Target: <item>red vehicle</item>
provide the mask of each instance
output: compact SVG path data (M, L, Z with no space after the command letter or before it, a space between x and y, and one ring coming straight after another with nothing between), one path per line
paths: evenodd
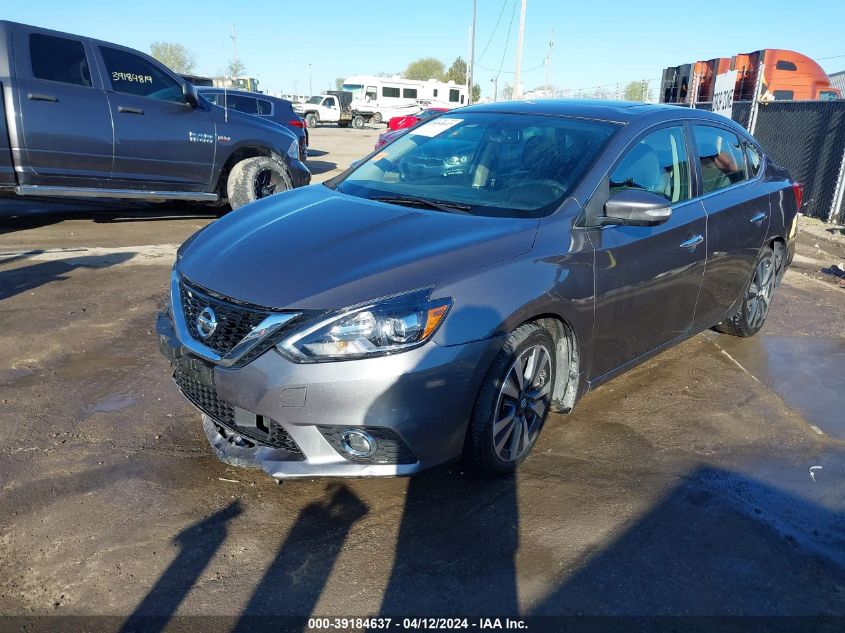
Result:
M449 110L446 108L440 108L434 107L432 108L427 108L413 115L409 115L391 118L388 122L388 130L397 130L411 127L422 121L426 120Z

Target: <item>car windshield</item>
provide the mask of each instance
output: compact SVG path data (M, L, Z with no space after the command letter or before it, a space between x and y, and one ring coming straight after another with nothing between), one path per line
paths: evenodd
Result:
M321 103L324 97L321 95L317 96L314 96L310 97L306 103L314 104L318 104Z
M539 217L552 213L580 180L618 126L612 123L538 115L479 113L446 114L421 124L363 163L334 185L340 192L355 196L417 206L432 202L446 210L451 206L476 215L507 217Z

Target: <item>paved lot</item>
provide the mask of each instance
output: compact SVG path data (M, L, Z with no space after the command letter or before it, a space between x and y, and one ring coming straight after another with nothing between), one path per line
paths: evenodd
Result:
M119 207L0 201L0 613L21 615L104 614L124 618L148 616L224 615L233 618L265 614L325 615L690 614L845 614L845 291L816 272L843 255L842 245L823 226L802 233L801 257L776 295L769 321L759 337L742 341L708 331L588 395L572 415L551 417L532 456L513 480L481 481L452 466L411 479L301 481L277 485L258 472L229 468L212 457L194 409L181 398L156 347L153 316L164 295L175 246L214 215L159 206ZM313 168L323 180L372 148L377 131L322 127L312 131Z

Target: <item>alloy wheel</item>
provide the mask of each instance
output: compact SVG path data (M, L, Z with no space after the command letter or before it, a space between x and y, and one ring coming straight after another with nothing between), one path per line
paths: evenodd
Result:
M263 169L256 174L254 182L255 192L256 199L260 199L274 194L279 183L279 176L272 169Z
M760 328L768 313L774 289L775 275L775 268L773 258L767 257L759 262L755 270L746 298L747 307L746 314L748 326L755 329Z
M498 395L492 434L493 445L496 455L504 461L516 461L528 451L539 433L549 406L551 386L551 356L545 346L535 345L524 350L513 363L506 374Z

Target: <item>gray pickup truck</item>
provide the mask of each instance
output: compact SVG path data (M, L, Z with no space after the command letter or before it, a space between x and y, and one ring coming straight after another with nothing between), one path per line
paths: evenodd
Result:
M311 174L300 160L297 138L282 126L211 104L189 83L146 54L114 44L6 21L0 23L0 191L26 196L93 197L214 202L228 202L234 208L273 193L310 183Z

